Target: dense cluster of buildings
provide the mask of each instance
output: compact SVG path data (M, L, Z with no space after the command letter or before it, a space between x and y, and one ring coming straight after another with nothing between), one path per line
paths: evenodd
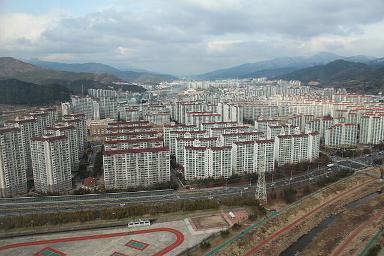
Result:
M288 164L292 164L305 161L313 161L319 157L320 139L320 135L317 131L306 133L291 129L281 129L279 133L272 135L255 130L253 126L241 124L234 122L215 121L217 122L207 122L200 125L175 124L164 126L163 136L165 145L169 146L170 154L175 156L176 162L182 166L184 170L184 176L186 180L190 180L208 178L227 178L235 174L240 175L249 173L270 172L274 170L276 163L280 165Z
M0 196L3 197L27 193L27 179L34 179L35 191L42 193L61 193L66 192L72 189L72 180L71 171L76 170L81 156L84 149L84 144L86 137L86 129L84 116L80 114L63 116L62 120L59 123L56 109L52 108L38 109L34 111L7 121L4 128L0 128Z
M140 95L112 90L90 89L87 96L73 96L70 102L62 103L60 122L55 109L40 109L9 121L0 130L0 197L26 193L27 189L27 177L33 177L36 191L46 193L67 191L71 189L71 171L77 168L87 138L103 144L103 180L106 190L118 190L134 187L146 187L171 181L170 158L175 160L186 180L213 178L227 178L235 174L273 172L275 165L293 164L305 161L313 161L318 158L321 144L327 147L349 147L358 144L378 144L384 141L384 104L380 96L349 94L345 90L329 88L321 89L303 85L298 81L269 81L264 78L253 79L209 81L179 81L152 86L145 100ZM182 90L174 88L187 88Z
M125 189L130 187L149 186L160 183L165 183L170 181L170 168L169 159L170 157L168 148L164 146L163 141L157 129L147 121L117 121L108 124L105 143L105 149L103 153L104 181L106 190L121 189Z

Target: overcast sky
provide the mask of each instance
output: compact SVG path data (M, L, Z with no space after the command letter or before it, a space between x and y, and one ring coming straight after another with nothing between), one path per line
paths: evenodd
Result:
M307 56L325 51L347 56L363 54L378 57L384 57L384 0L168 0L107 0L0 0L0 56L9 56L26 59L33 58L50 61L69 62L100 62L123 68L128 66L179 75L199 73L248 62L254 62L271 58L289 56Z

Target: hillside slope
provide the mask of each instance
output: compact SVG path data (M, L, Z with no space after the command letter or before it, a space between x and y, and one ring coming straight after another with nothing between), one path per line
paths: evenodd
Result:
M244 64L228 68L217 70L203 74L192 76L192 78L197 79L213 80L216 79L245 78L261 77L265 76L269 78L286 74L304 68L325 64L338 59L344 59L353 62L360 62L367 63L376 59L373 57L360 55L356 56L346 57L341 56L331 53L324 52L308 57L286 57L251 63Z
M61 71L74 72L84 72L100 74L104 73L112 75L117 77L124 81L131 82L140 82L157 83L163 81L171 81L177 79L177 78L171 75L165 74L160 74L156 73L137 69L124 71L111 66L99 63L69 63L49 62L37 60L31 60L30 62L35 65L45 68L57 70Z
M71 92L70 90L66 88L59 85L52 86L46 85L38 85L21 81L14 79L8 79L4 80L0 80L0 104L10 104L15 105L19 104L26 105L45 104L49 103L65 101L69 99Z
M60 71L47 69L35 66L10 57L0 57L0 79L17 79L22 81L40 84L45 84L47 80L61 80L65 81L86 80L90 80L99 82L104 83L110 83L120 81L122 80L110 74L79 73Z
M320 65L299 70L283 75L275 77L275 79L294 80L299 80L303 82L318 81L322 87L328 87L345 88L355 92L374 93L381 92L384 88L384 65L377 65L351 62L343 60L337 60L324 65Z

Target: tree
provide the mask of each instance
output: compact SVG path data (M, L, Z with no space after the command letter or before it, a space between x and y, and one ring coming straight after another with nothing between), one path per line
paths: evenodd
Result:
M201 242L200 247L201 249L206 250L210 248L211 246L210 242L206 241L202 241L204 242Z
M284 190L284 198L285 202L289 204L292 203L297 200L297 191L295 189L291 188Z

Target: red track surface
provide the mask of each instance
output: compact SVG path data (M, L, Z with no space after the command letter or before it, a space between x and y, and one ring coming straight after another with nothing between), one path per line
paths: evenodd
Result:
M368 225L384 214L384 210L382 210L372 216L365 222L360 225L350 233L348 237L341 242L333 251L331 255L333 256L340 255L349 243Z
M73 242L91 240L107 238L111 238L125 236L130 235L151 233L162 232L168 232L173 234L176 236L176 240L172 244L157 252L152 256L161 256L173 250L184 242L184 235L180 231L170 228L152 228L154 229L132 231L130 232L124 232L104 234L89 235L87 236L70 237L55 239L44 240L24 242L17 243L5 245L0 247L0 251L22 247L26 247L31 246L52 244L61 243Z
M350 190L346 191L326 202L320 205L306 214L292 222L288 225L270 235L270 236L259 242L259 243L246 253L243 255L247 256L251 256L254 255L266 244L278 236L284 233L294 226L298 224L306 219L323 208L332 203L336 202L342 197L358 189L364 185L373 181L368 181L366 182L361 184L357 186Z

